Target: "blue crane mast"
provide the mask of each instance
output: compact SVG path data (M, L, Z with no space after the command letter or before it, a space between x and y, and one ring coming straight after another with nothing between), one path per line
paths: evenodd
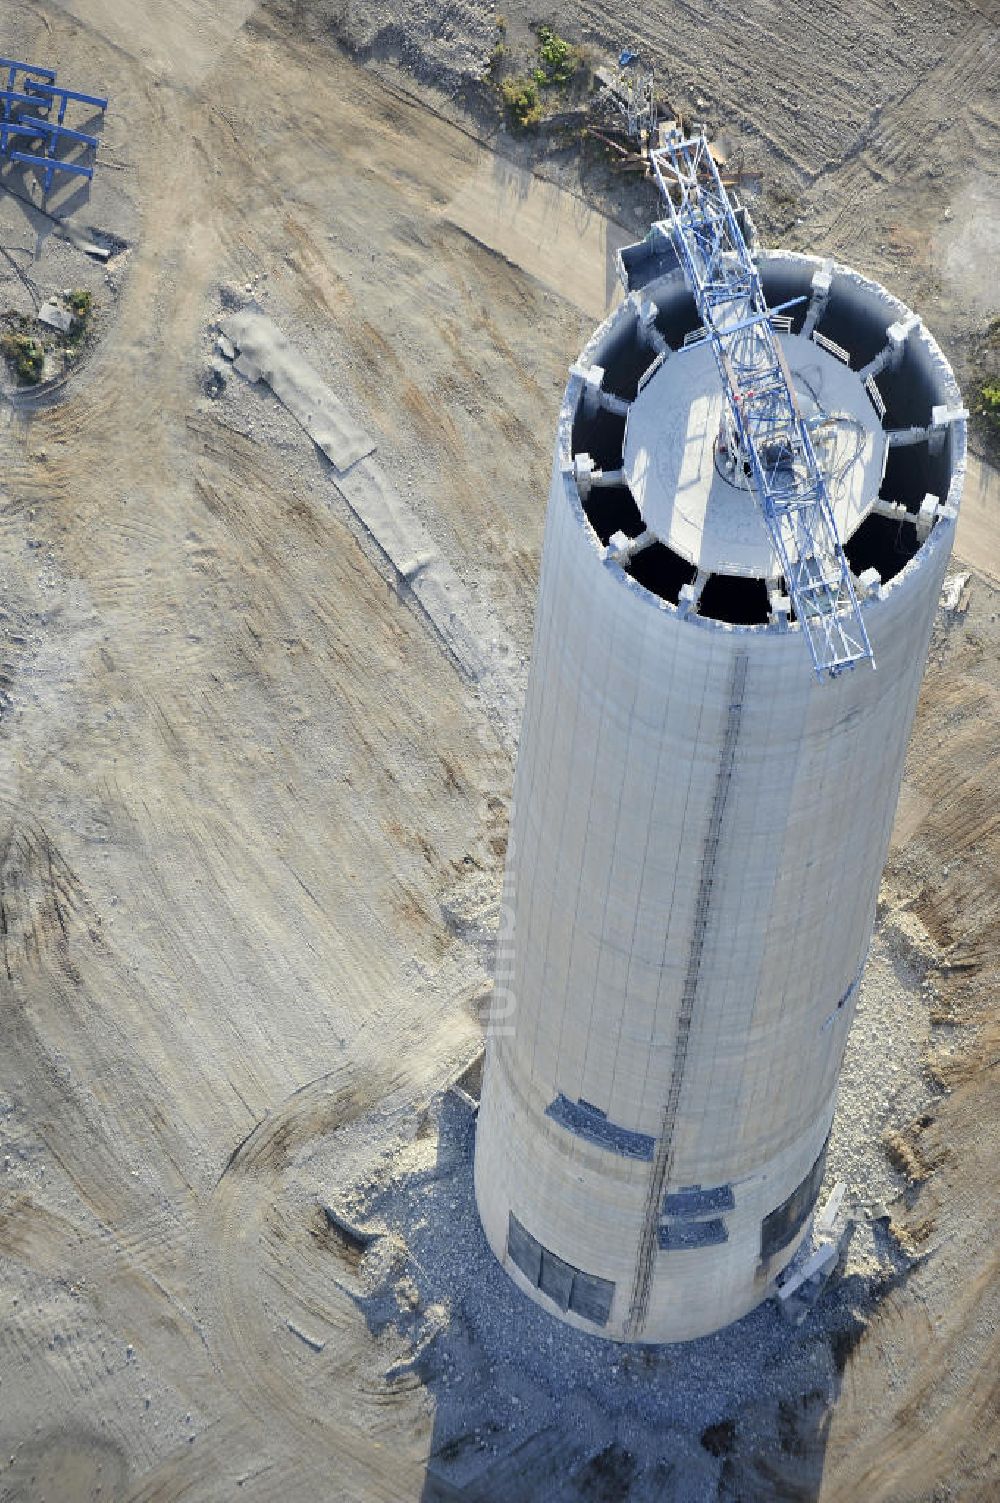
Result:
M670 215L671 236L715 357L725 398L722 436L735 482L749 484L778 558L788 594L820 680L832 678L867 658L874 668L874 658L836 526L827 486L795 393L789 369L770 320L774 312L765 301L761 281L703 132L687 138L674 126L665 135L665 144L649 152L653 170Z

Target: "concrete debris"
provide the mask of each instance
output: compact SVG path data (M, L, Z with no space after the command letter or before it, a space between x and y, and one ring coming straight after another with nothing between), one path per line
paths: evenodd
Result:
M325 1340L312 1336L290 1319L286 1319L286 1326L289 1331L315 1352L322 1352L326 1344Z
M239 353L235 363L236 370L253 384L264 379L338 471L344 472L375 449L374 441L352 417L342 403L294 348L278 327L265 314L248 309L228 315L221 331Z
M967 611L972 591L968 588L971 575L968 571L945 577L940 602L942 608L947 614L962 615Z
M56 298L52 297L42 304L38 311L37 316L38 321L63 333L68 333L72 328L74 317L73 313L68 309Z
M326 1218L328 1225L341 1235L355 1249L362 1250L368 1247L385 1233L380 1229L372 1229L361 1225L327 1202L321 1202L321 1208Z
M203 379L203 386L206 393L211 399L215 400L219 398L225 389L231 372L230 366L223 360L216 355L211 361Z
M846 1192L846 1184L842 1179L835 1184L822 1209L817 1215L815 1223L815 1229L818 1235L824 1236L832 1235L841 1210Z
M457 1081L451 1083L449 1089L454 1096L459 1101L474 1115L478 1114L479 1104Z
M414 1372L431 1345L449 1328L449 1311L444 1304L434 1304L426 1310L422 1327L413 1344L409 1354L389 1366L385 1371L384 1375L386 1382L390 1383L394 1380Z
M825 1242L815 1249L796 1272L779 1285L777 1292L779 1303L786 1301L813 1278L821 1278L832 1271L836 1265L839 1255L839 1244L834 1242Z
M468 678L476 683L487 669L487 659L474 634L465 625L468 613L462 608L466 593L464 585L450 565L440 555L422 524L393 490L383 470L373 457L368 455L335 481L352 510L393 564L405 586L428 617L448 651Z
M216 343L216 347L219 353L227 360L231 362L235 360L236 356L236 348L231 340L224 334L220 333L217 338Z
M371 1154L354 1163L343 1189L360 1216L392 1226L393 1258L374 1248L362 1261L359 1280L366 1293L356 1301L373 1336L391 1353L382 1371L385 1382L416 1378L433 1395L436 1414L430 1499L611 1496L691 1503L716 1497L717 1489L691 1489L696 1465L717 1481L718 1465L694 1437L739 1414L742 1441L757 1428L804 1392L832 1391L836 1383L835 1339L858 1325L859 1273L829 1289L842 1245L830 1243L822 1256L824 1266L784 1302L768 1301L732 1328L683 1346L624 1348L558 1322L515 1289L487 1245L477 1216L472 1184L472 1133L468 1113L449 1090L427 1112L414 1110L399 1122L388 1154L384 1126L373 1112L358 1135ZM553 1487L616 1438L631 1455L643 1486L595 1493ZM683 1457L675 1491L657 1468L669 1433L672 1457ZM343 1172L343 1147L330 1145L320 1166L333 1179ZM807 1242L802 1261L812 1258L816 1245ZM438 1310L448 1313L439 1330Z
M482 1091L482 1082L485 1053L481 1048L452 1083L451 1088L453 1092L462 1103L470 1103L474 1112L478 1112Z
M228 314L223 325L223 335L239 352L233 368L251 382L265 379L278 397L335 467L334 482L347 504L399 576L399 584L423 611L448 655L465 677L476 684L486 677L492 661L467 623L471 617L466 587L451 566L442 557L431 536L407 504L401 500L372 454L376 445L269 318L251 309Z

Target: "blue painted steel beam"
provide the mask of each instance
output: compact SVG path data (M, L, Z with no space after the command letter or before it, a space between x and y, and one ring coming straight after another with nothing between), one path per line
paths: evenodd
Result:
M757 272L703 133L687 140L675 127L664 146L650 153L654 172L670 216L671 237L713 350L725 398L733 456L747 466L755 497L784 576L785 584L819 679L833 677L864 660L875 662L837 529L824 476L820 468L783 353L769 320L774 310L768 308Z
M93 169L89 166L78 163L58 160L13 149L9 154L12 160L27 164L44 167L53 172L58 171L93 179Z
M8 87L13 88L15 75L19 72L30 75L35 75L52 83L56 80L56 71L5 57L0 57L0 69L5 68L9 71L9 83Z
M44 102L32 95L28 95L9 89L0 90L0 101L7 107L12 104L27 106L33 109L39 108Z
M0 120L0 147L5 146L8 138L15 137L25 137L36 138L45 134L38 128L39 122L32 118L16 118L10 121Z
M83 143L89 147L96 149L99 143L98 138L54 122L31 116L21 116L9 123L0 121L0 128L12 133L17 133L17 127L22 126L31 128L35 134L44 134L51 137L53 142L61 140L71 140Z
M93 169L84 165L41 156L12 149L8 153L10 160L27 165L44 168L42 175L44 191L49 193L56 171L80 176L92 181Z
M65 116L67 101L73 101L89 105L103 112L107 109L108 99L72 90L65 89L61 86L53 84L36 83L33 79L24 84L32 94L49 101L59 100L58 120L61 124Z
M60 85L55 84L37 83L31 79L30 88L33 93L44 94L54 97L60 96L64 99L91 105L103 111L107 109L108 99L78 91L67 89Z

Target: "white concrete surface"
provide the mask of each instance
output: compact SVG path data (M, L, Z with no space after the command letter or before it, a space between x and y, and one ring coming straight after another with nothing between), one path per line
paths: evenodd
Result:
M631 489L646 525L676 552L705 571L766 578L782 570L750 491L731 484L720 472L714 458L725 401L710 344L703 341L679 351L654 374L632 403L627 422L624 463ZM853 534L875 499L885 466L886 440L864 386L844 364L810 340L791 334L778 337L791 370L802 411L807 421L821 413L827 421L813 432L817 456L831 478L829 488L831 507L841 537Z
M243 309L229 315L223 322L223 336L237 349L236 370L253 384L263 379L339 472L344 472L374 450L376 443L268 316L254 309Z

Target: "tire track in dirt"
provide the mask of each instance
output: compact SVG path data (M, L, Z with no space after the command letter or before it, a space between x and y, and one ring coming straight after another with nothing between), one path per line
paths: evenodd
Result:
M387 1386L383 1374L386 1358L377 1351L353 1296L356 1260L328 1231L320 1207L300 1194L297 1165L319 1141L328 1141L377 1107L382 1119L438 1092L455 1069L448 1061L464 1048L465 1026L447 1016L435 1029L415 1028L400 1036L391 1057L357 1048L353 1060L306 1084L270 1113L235 1147L221 1174L209 1207L217 1249L218 1320L211 1335L213 1351L249 1413L279 1416L283 1434L296 1437L299 1474L306 1480L323 1474L332 1454L340 1460L339 1486L351 1496L389 1503L419 1495L426 1454L418 1437L427 1423L419 1384ZM396 1450L378 1438L387 1407L402 1411ZM288 1318L327 1343L320 1353L308 1349L284 1324Z
M951 124L956 101L966 102L980 96L982 85L996 74L999 32L995 23L967 21L962 30L961 39L938 66L921 80L915 92L882 116L879 127L873 134L868 150L869 166L890 181L905 177L920 163L933 136Z
M354 1270L335 1245L289 1217L285 1176L296 1156L315 1138L337 1133L378 1104L383 1111L408 1100L426 1072L426 1056L422 1065L415 1059L339 1069L306 1085L264 1119L232 1153L213 1196L213 1212L219 1219L219 1357L248 1410L280 1416L284 1432L297 1436L301 1447L300 1466L321 1476L331 1454L339 1457L339 1486L356 1486L358 1495L391 1503L417 1492L422 1465L376 1441L364 1417L365 1401L358 1398L352 1423L350 1402L340 1384L341 1401L336 1409L327 1401L334 1375L369 1365L372 1346L361 1315L339 1281ZM290 1307L306 1329L310 1321L328 1345L306 1358L298 1338L287 1331L276 1336Z
M71 928L79 939L87 934L81 913L81 887L74 873L52 841L41 821L0 799L0 964L8 984L28 972L41 970L50 959L68 966Z
M981 101L991 79L995 79L1000 51L1000 29L994 21L980 17L964 20L957 40L925 74L918 74L908 88L879 110L868 128L864 129L844 162L834 161L813 187L812 238L843 259L864 264L870 255L873 226L879 213L885 213L884 195L895 200L903 183L919 181L947 161L950 167L964 152L960 141L949 157L949 143L956 141L974 100ZM859 174L864 174L869 184L867 192L859 192ZM982 144L988 155L997 144L988 138ZM950 197L957 191L957 183L950 180L946 191Z
M638 13L639 49L654 58L668 96L676 85L687 92L708 92L714 115L727 123L738 123L748 140L760 139L774 156L790 164L801 179L809 180L827 161L847 150L886 95L886 80L891 79L894 91L905 92L940 56L940 43L916 18L898 19L871 5L812 5L791 9L755 3L747 7L717 6L650 7ZM581 7L583 18L612 44L623 34L620 10L610 4L590 4ZM822 58L822 66L810 67L805 88L802 71L804 37L812 57Z

